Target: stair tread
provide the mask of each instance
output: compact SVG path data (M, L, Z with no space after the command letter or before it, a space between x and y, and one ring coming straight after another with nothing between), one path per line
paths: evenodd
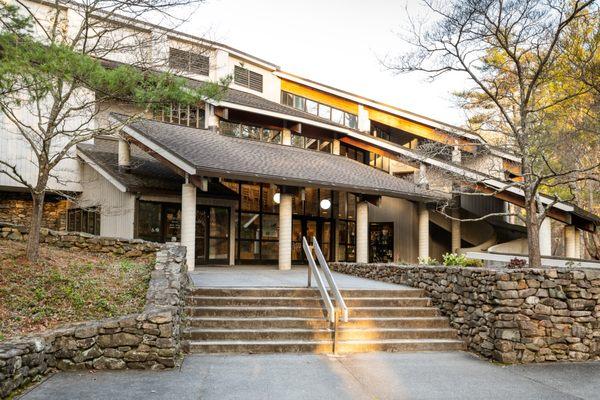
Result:
M387 344L418 343L463 343L458 339L448 339L426 338L421 338L417 339L359 339L341 340L337 340L336 343L341 344L376 344L378 343Z
M407 316L401 317L385 317L375 316L373 317L349 317L347 322L356 321L366 321L371 320L380 321L392 321L396 320L400 321L413 320L447 320L447 318L442 316L428 316L424 317L418 316L411 317Z
M293 333L302 332L333 332L333 330L328 328L311 329L303 328L237 328L229 329L225 328L187 328L182 332L186 333L193 332L221 332L234 333L245 332L259 332L263 333L272 332L295 332Z
M191 345L279 345L302 344L330 344L333 342L331 339L319 340L305 340L299 339L301 340L190 340L187 342Z
M328 321L324 318L298 317L225 317L227 316L222 317L186 317L186 321L202 321L206 320L213 321L217 321L221 320L228 321L277 321L281 320L288 321Z
M188 340L188 343L192 345L243 345L247 344L252 345L275 345L298 344L328 344L333 342L333 339L317 340L304 340L299 340ZM336 343L341 344L397 344L420 343L463 343L457 339L447 339L425 338L423 339L370 339L366 340L362 339L350 340L337 340Z

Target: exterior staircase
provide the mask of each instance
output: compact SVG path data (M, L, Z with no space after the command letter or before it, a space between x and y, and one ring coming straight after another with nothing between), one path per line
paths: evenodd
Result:
M464 347L455 330L450 328L447 318L441 316L439 310L431 305L430 299L424 296L421 289L364 290L360 289L340 290L349 310L349 322L339 322L336 329L327 319L318 289L298 288L192 288L186 300L185 323L183 332L184 350L191 353L264 353L287 352L322 353L344 353L378 351L439 351L460 350Z

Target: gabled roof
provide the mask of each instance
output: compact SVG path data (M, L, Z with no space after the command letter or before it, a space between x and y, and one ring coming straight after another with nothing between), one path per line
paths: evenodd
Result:
M412 183L342 156L283 145L230 137L218 133L145 119L140 119L127 124L128 117L120 114L111 113L111 117L118 122L126 124L122 130L126 134L178 168L192 175L226 177L248 181L267 182L281 185L319 187L372 195L382 195L419 201L435 201L445 198L446 195L422 189Z
M77 144L77 154L89 165L110 180L121 191L137 193L168 193L181 194L181 186L184 182L183 178L148 154L136 147L131 145L131 170L125 171L118 169L118 141L113 138L96 138L94 144ZM210 182L206 194L215 197L236 198L237 194L226 187L216 182ZM204 191L198 194L203 195Z

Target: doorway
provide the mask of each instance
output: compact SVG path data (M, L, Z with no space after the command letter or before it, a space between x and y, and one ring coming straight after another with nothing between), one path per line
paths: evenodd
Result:
M195 255L196 265L209 264L229 264L230 258L230 253L229 249L230 243L229 239L230 231L230 209L226 207L197 206L196 219L196 240Z
M310 217L294 216L292 222L292 261L300 263L306 261L306 259L302 245L302 238L305 236L310 245L312 245L312 238L315 236L326 260L330 261L332 252L331 248L333 231L333 222L329 219Z

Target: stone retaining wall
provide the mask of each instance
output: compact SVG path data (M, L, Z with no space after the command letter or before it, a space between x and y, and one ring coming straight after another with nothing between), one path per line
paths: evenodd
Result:
M120 317L76 324L35 335L18 338L5 342L0 342L0 398L6 397L14 390L30 382L54 368L60 370L83 369L161 369L174 367L178 361L180 352L180 320L184 298L183 293L187 285L187 278L185 259L185 247L169 244L156 254L156 264L152 274L147 295L147 300L143 312Z
M600 270L544 269L497 269L379 264L331 263L332 270L371 279L407 285L424 289L432 300L450 320L452 327L458 330L468 349L485 357L504 363L529 363L534 362L600 360Z
M84 249L96 252L112 253L118 255L124 255L128 257L138 257L145 254L154 253L162 246L158 243L150 242L139 239L128 239L103 237L81 232L76 232L58 231L42 228L40 234L40 243L50 244L54 246L67 249L71 248ZM27 231L24 227L4 222L0 222L0 237L12 240L23 241L27 241Z
M4 221L19 225L26 225L30 223L32 210L32 201L29 194L22 194L0 193L0 221ZM67 221L67 212L69 201L65 200L57 200L47 199L44 203L42 217L42 227L50 229L61 230L66 229Z

